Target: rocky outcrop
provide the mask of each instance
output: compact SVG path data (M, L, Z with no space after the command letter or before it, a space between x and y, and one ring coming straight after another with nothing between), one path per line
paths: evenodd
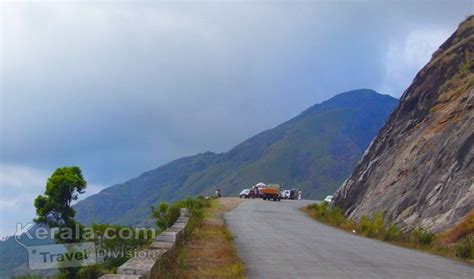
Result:
M392 114L389 120L371 144L349 178L345 181L335 195L333 204L341 207L350 218L358 219L365 215L371 215L377 211L382 211L388 221L395 223L405 231L420 226L435 232L446 229L474 209L474 83L474 16L470 16L458 28L455 32L434 54L430 62L419 72L410 86L404 93L397 108Z

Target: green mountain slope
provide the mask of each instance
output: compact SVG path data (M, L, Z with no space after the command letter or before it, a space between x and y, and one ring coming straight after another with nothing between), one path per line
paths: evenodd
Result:
M261 133L245 141L226 153L217 154L209 152L176 160L124 183L112 186L76 204L77 218L84 224L95 222L106 223L116 223L134 225L146 223L150 214L150 206L163 201L171 201L191 195L212 194L216 187L220 188L225 195L235 195L241 190L261 181L281 184L284 188L296 187L302 189L304 197L315 199L333 193L350 173L362 154L399 101L387 95L381 95L372 90L362 89L340 94L323 103L311 107L298 116L274 128Z

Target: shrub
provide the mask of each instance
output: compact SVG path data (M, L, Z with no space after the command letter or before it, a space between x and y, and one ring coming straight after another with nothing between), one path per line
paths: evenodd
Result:
M456 256L463 259L473 259L474 257L474 234L471 234L462 239L456 246L455 249Z
M352 231L356 230L358 229L358 225L354 220L348 219L346 218L344 222L342 223L340 227L345 230Z
M338 207L334 208L331 208L328 213L327 216L327 218L331 225L336 226L341 226L346 220L342 210Z
M346 218L342 210L337 207L331 207L326 202L319 204L311 204L306 207L314 218L324 223L350 231L354 231L366 237L378 239L389 242L395 242L399 245L415 248L451 257L455 257L471 261L474 257L474 212L471 212L459 223L455 227L443 234L437 234L431 233L420 227L413 230L409 233L404 233L395 224L385 224L383 212L376 212L372 217L364 216L357 222L353 220Z
M187 207L181 202L176 202L170 206L168 210L167 227L169 227L173 225L180 216L180 212L181 208Z
M103 267L104 266L98 265L91 265L93 266L88 266L82 267L76 275L76 279L94 279L99 277L109 272L111 272Z
M379 211L373 215L373 216L371 220L372 225L373 229L372 228L375 237L381 239L384 237L385 233L385 225L383 212Z
M151 208L152 212L152 217L156 220L156 224L162 231L168 228L169 226L169 222L168 213L169 207L168 203L164 202L163 202L159 205L158 209L152 206Z
M382 212L378 211L370 218L366 216L363 216L360 221L358 225L361 234L367 237L371 238L384 239L386 235L386 231L385 226L384 217Z
M327 202L322 202L324 203L318 204L307 205L307 209L311 210L315 218L321 221L330 225L338 227L342 227L346 229L353 229L355 226L353 221L346 218L342 210L338 207L330 207Z
M367 216L363 216L360 221L360 228L361 234L367 237L372 238L374 235L373 228L372 224L370 220Z
M345 230L358 232L362 235L371 238L375 238L386 241L399 241L403 239L403 234L396 225L392 224L389 225L385 224L383 212L379 211L375 213L372 217L364 216L361 218L359 222L346 218L342 210L338 207L330 207L328 203L325 202L320 204L312 204L307 206L307 209L311 211L316 219L333 226L339 227ZM427 237L427 234L422 236Z
M447 244L456 242L462 238L474 233L474 211L469 213L465 216L461 222L456 225L450 230L449 230L441 236L442 241Z
M315 204L310 204L308 205L307 206L308 211L309 210L312 210L319 205Z
M199 223L203 218L203 208L211 206L211 200L203 197L193 198L189 197L188 199L177 201L170 205L165 202L161 203L158 208L151 206L152 212L152 216L156 221L157 226L163 231L173 225L180 216L180 212L181 208L187 208L191 216L188 226L192 227L195 226L195 223Z
M383 238L384 241L389 241L387 242L394 241L400 241L402 237L402 233L398 228L396 225L392 224L391 223L385 231Z
M428 232L424 229L420 227L418 227L411 232L410 237L410 241L416 245L423 246L427 246L431 245L435 235L432 233Z
M310 207L314 214L316 218L322 221L327 223L331 223L330 217L331 213L330 212L330 208L327 202L324 202L320 204L314 204Z

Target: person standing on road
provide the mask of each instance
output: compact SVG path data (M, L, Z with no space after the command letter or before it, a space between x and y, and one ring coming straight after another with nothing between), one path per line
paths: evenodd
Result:
M215 194L215 195L217 198L221 198L222 196L220 190L221 189L216 189Z
M300 189L298 192L298 200L301 200L302 198L302 192Z

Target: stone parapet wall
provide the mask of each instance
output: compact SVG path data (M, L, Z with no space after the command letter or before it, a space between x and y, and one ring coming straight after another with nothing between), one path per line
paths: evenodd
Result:
M101 276L100 279L151 279L160 278L161 271L176 260L177 246L183 238L189 220L188 211L186 208L182 208L179 217L173 226L167 229L157 236L152 244L146 249L139 251L136 256L130 259L117 269L117 274L109 274Z

